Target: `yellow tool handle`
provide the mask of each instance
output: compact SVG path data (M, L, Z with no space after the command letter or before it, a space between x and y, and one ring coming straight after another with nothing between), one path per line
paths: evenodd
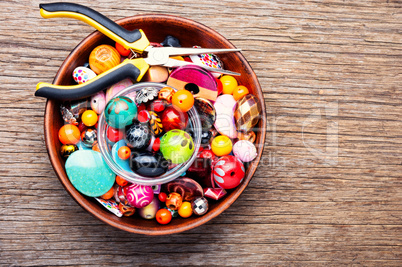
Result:
M131 49L137 52L142 53L150 44L150 43L143 31L139 29L130 31L122 27L105 16L94 10L85 6L73 3L63 3L40 4L40 15L44 18L66 17L80 20L90 25L104 34L113 40L124 46L127 49Z
M139 82L147 71L149 66L143 58L139 58L135 59L127 59L120 64L113 68L82 84L68 86L51 84L42 82L37 84L37 89L34 96L46 97L46 98L62 100L72 100L84 98L94 94L126 78L130 78L135 81Z

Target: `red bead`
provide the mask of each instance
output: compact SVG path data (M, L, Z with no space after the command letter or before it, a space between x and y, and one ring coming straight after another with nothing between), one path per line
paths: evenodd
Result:
M167 198L167 194L163 192L162 192L158 194L158 198L161 202L165 202Z
M151 118L151 117L148 111L146 110L142 110L138 112L138 114L137 118L139 122L143 123L147 123Z
M169 106L171 107L166 108L162 114L161 119L164 131L167 132L173 129L180 129L182 130L186 128L188 123L188 116L186 112L183 112L179 109L173 106Z
M116 142L124 138L124 132L119 130L120 129L111 128L113 127L108 127L107 132L107 138L112 142Z
M156 138L153 144L152 148L153 152L154 150L155 152L160 150L160 138Z
M167 105L167 101L162 99L158 99L151 102L147 109L150 111L158 112L158 113L163 111L166 107Z
M87 127L82 121L77 125L79 126L77 126L80 132L82 132L87 129Z
M142 110L146 110L146 108L145 104L141 104L137 106L137 112L140 112Z
M243 164L240 160L235 157L230 155L227 155L220 158L214 164L213 177L218 186L224 189L232 189L238 186L242 181L244 177L245 173L245 169Z
M220 79L216 79L217 83L217 87L218 95L222 94L223 89L223 85Z

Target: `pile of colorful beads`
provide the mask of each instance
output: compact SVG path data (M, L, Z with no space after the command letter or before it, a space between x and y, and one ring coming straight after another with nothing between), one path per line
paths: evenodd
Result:
M212 73L198 66L190 65L172 69L152 65L141 82L150 82L165 83L165 87L160 89L150 86L124 96L114 96L134 83L129 79L123 80L88 99L64 102L60 107L61 113L66 124L60 128L61 156L66 159L65 168L70 181L77 190L86 196L93 197L106 208L118 216L132 216L137 214L145 219L155 219L162 224L166 224L179 215L184 218L194 215L204 215L208 210L208 201L218 201L242 182L246 172L244 164L252 161L257 155L257 150L254 144L256 137L253 127L257 125L262 111L259 100L232 76ZM150 186L131 183L111 170L102 158L97 141L97 125L99 115L103 113L107 126L107 141L116 163L128 170L145 177L157 177L164 174L176 165L184 163L192 157L195 150L194 134L188 126L188 111L193 107L197 110L202 126L202 137L199 151L193 164L186 170L185 175L165 184ZM73 72L73 79L78 83L84 83L120 63L125 57L132 56L131 52L116 43L115 47L108 45L100 45L93 50L89 57L89 65L77 67ZM223 64L216 55L205 54L188 57L176 57L174 58L223 69ZM178 40L169 35L162 44L151 43L155 46L179 44Z

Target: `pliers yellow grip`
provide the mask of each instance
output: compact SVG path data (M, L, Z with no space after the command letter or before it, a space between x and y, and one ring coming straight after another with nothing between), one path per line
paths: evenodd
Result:
M156 47L152 47L143 31L139 29L131 31L127 30L96 11L81 5L70 3L53 3L51 4L40 4L41 14L44 18L61 17L67 17L81 20L95 28L106 35L113 40L121 44L126 48L141 53L147 52L147 57L143 58L127 59L120 64L114 67L83 84L67 86L63 86L46 83L38 83L35 94L37 96L62 100L72 100L87 97L128 77L138 82L140 81L150 66L156 65L168 67L175 67L187 65L196 65L211 71L234 75L239 75L239 73L229 71L196 64L190 62L173 59L171 56L234 52L240 51L240 49L220 49L198 48Z

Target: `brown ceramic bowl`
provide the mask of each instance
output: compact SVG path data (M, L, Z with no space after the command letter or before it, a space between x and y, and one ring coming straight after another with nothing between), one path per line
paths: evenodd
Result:
M58 139L58 131L64 123L59 112L60 102L48 99L45 110L44 128L46 144L50 160L56 173L64 187L81 206L95 217L112 226L130 232L151 235L163 235L177 233L202 225L220 214L230 206L240 195L248 185L256 169L262 154L265 139L266 123L266 117L264 112L258 125L260 130L257 134L256 144L258 151L258 156L248 167L244 181L236 188L228 191L227 195L219 201L210 201L209 211L204 215L199 217L194 215L188 219L174 218L169 225L159 225L156 220L146 220L136 216L119 218L105 209L94 199L83 195L74 188L67 177L64 167L65 161L59 153L61 145ZM235 48L228 40L213 30L201 24L188 19L169 15L156 15L139 15L118 20L117 23L130 30L137 29L142 29L151 42L162 42L166 35L172 35L179 39L183 47L190 47L197 45L206 48ZM110 39L98 32L94 32L86 38L74 49L61 66L55 78L53 83L59 85L68 85L73 84L72 73L77 66L82 66L88 59L90 52L98 45L107 43L114 44ZM251 67L240 52L233 53L219 54L227 69L241 73L241 77L236 77L240 84L247 86L251 93L259 98L264 111L265 107L262 91L256 76Z

